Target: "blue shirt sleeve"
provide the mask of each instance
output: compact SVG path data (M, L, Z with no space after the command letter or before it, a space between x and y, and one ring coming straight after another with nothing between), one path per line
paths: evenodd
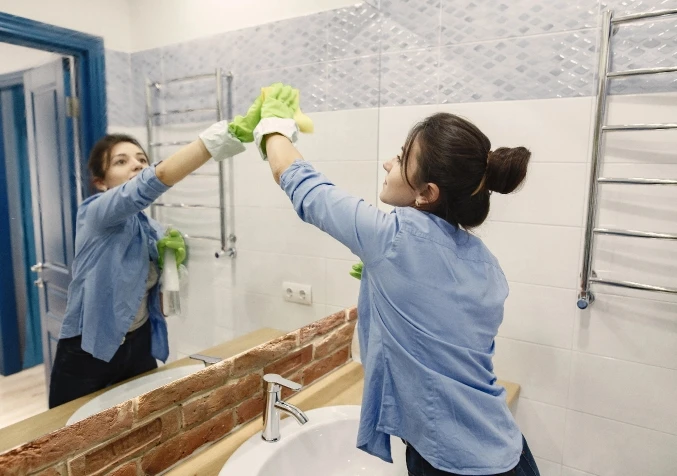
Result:
M281 176L280 185L291 200L297 213L302 220L319 228L346 246L367 265L377 262L389 250L398 231L397 217L395 213L386 213L367 203L362 199L355 197L340 189L305 161L297 160Z
M162 183L155 175L155 164L142 170L137 176L121 185L113 188L99 195L87 205L87 223L95 228L105 228L122 223L130 216L145 209L163 193L167 191L170 187Z

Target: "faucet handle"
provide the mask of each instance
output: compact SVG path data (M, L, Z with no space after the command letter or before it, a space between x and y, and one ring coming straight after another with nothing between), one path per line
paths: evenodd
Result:
M280 390L279 386L280 387L285 387L295 391L301 390L302 385L282 377L277 374L265 374L263 379L267 384L267 392L274 392Z

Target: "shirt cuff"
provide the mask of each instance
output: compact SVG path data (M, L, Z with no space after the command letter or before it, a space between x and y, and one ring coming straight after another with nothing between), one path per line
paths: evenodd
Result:
M155 171L156 167L160 162L159 162L141 171L141 181L145 182L151 189L158 193L164 193L172 187L161 182L157 176Z
M308 162L304 160L297 159L284 171L280 177L280 184L281 188L286 189L289 182L293 181L296 175L300 170L304 168L308 168L314 170L313 166Z

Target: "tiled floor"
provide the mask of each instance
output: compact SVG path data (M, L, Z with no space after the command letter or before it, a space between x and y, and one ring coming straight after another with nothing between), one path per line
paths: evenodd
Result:
M48 409L44 370L44 366L40 365L9 376L0 376L0 429L42 412Z

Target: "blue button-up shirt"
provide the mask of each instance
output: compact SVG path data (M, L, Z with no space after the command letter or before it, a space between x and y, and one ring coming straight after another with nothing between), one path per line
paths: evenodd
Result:
M77 214L75 248L75 255L72 267L72 281L69 287L67 307L60 336L66 338L82 335L82 349L99 359L109 362L120 346L136 315L146 291L146 282L150 266L157 266L157 240L164 235L159 223L147 217L142 211L169 188L156 177L154 165L142 170L136 177L119 186L88 198L80 206ZM152 331L151 352L156 359L166 361L169 353L167 326L160 307L159 282L149 292L148 305Z
M428 462L440 470L466 475L481 475L507 472L518 464L522 448L521 433L507 406L504 387L497 385L493 369L494 340L503 318L504 302L508 294L507 281L497 261L480 239L434 215L411 208L396 208L392 213L386 213L339 189L306 162L297 161L282 174L281 184L301 219L318 227L348 247L364 264L358 303L360 351L365 373L361 416L357 447L391 463L390 434L407 440Z

